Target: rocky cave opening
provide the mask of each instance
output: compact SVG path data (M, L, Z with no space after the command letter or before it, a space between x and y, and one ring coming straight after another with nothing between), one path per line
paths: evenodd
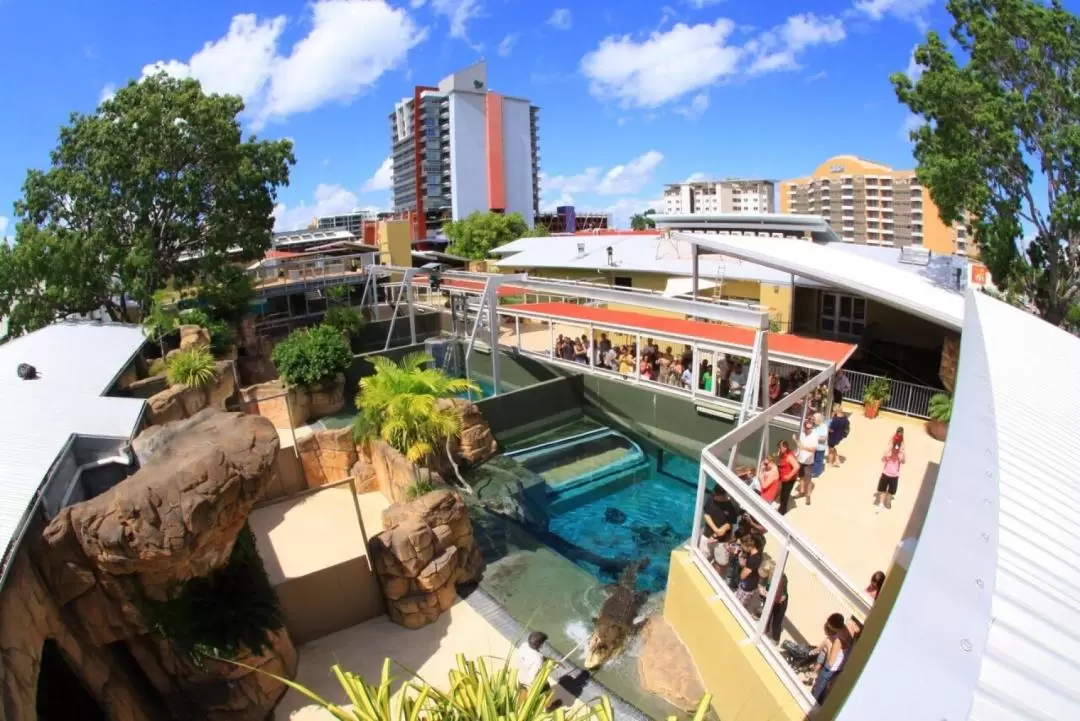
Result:
M54 640L48 639L43 643L37 686L36 699L37 721L106 721L107 717L101 706L85 687L62 653Z

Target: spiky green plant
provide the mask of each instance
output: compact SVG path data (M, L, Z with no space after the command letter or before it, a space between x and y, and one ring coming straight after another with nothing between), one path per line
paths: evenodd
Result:
M548 710L554 697L547 680L554 668L553 662L547 661L531 685L525 689L518 683L517 672L507 660L492 669L484 660L470 661L459 653L456 668L449 673L449 692L442 692L415 676L401 687L400 702L393 701L392 661L385 659L378 685L369 683L359 676L334 665L332 671L348 700L349 707L334 704L302 685L272 674L267 674L306 697L340 721L514 721L614 721L615 715L609 700L605 697L569 710L564 708ZM708 712L711 696L706 694L701 700L692 720L702 721ZM246 668L263 673L260 669L236 663Z
M167 363L167 378L170 384L177 385L185 385L191 387L199 387L204 386L212 382L215 376L216 366L215 360L208 350L200 346L193 346L175 354Z
M943 393L939 393L932 395L929 401L929 416L931 420L947 423L951 420L952 407L953 403L951 395Z
M450 377L440 369L427 367L433 358L424 352L413 352L396 362L381 356L370 358L376 373L361 380L356 400L358 414L354 423L354 432L357 440L381 439L403 454L413 463L421 463L436 450L440 441L460 434L460 417L454 408L438 401L469 391L480 392L479 386L469 380Z

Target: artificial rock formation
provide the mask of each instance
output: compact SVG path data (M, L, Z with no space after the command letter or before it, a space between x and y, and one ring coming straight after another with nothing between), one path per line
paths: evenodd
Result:
M180 342L180 349L183 350L193 347L200 347L209 348L210 344L210 334L208 330L197 325L191 324L187 324L179 326Z
M276 428L298 428L322 417L340 412L345 406L344 392L345 376L341 373L330 380L309 386L287 386L279 379L239 389L243 410L248 413L259 415L270 420Z
M647 622L644 630L641 650L638 660L639 677L643 689L660 696L683 711L694 711L705 692L704 687L691 656L675 631L661 616L653 616Z
M372 560L386 598L390 619L406 628L417 629L432 623L454 603L458 584L478 581L482 574L484 563L465 504L457 492L444 489L433 491L414 501L393 507L384 514L384 531L370 541L370 551Z
M474 404L464 399L441 399L440 404L444 406L448 404L455 406L461 420L461 430L459 439L451 442L451 448L454 453L456 462L468 465L475 465L484 461L497 453L498 445L479 408Z
M183 654L151 630L140 609L145 601L159 601L171 597L185 581L211 573L228 563L237 536L254 506L271 483L279 442L276 430L263 418L206 409L187 419L149 428L132 443L141 467L134 474L95 498L64 508L40 534L31 554L51 601L93 649L123 641L145 675L176 718L194 717L222 721L255 721L265 717L285 689L281 683L233 665L193 667ZM273 635L271 648L259 656L244 656L251 665L289 676L295 672L295 653L285 631ZM100 673L73 659L75 670L82 675ZM102 685L95 679L83 679L92 692Z
M358 461L357 447L353 439L353 429L349 427L314 432L297 438L296 445L308 487L316 487L344 480L351 476Z
M179 384L168 387L164 390L151 396L147 401L149 421L150 425L159 425L189 418L206 408L225 410L227 400L232 397L235 391L235 378L232 361L218 361L215 365L214 377L206 386L194 387Z

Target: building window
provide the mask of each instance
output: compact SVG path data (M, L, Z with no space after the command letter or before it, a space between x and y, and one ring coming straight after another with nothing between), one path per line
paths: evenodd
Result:
M613 279L613 286L617 288L632 288L632 278L625 276L615 276Z
M865 330L867 319L867 301L863 298L837 293L823 292L821 298L821 329L823 333L845 336L861 337Z

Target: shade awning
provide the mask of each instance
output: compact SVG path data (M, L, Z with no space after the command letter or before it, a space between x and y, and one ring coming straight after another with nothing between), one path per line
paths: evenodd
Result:
M693 292L693 279L686 277L674 277L668 279L663 294L666 297L676 297L684 295L691 295ZM709 280L699 278L698 285L698 292L716 287L717 283Z

